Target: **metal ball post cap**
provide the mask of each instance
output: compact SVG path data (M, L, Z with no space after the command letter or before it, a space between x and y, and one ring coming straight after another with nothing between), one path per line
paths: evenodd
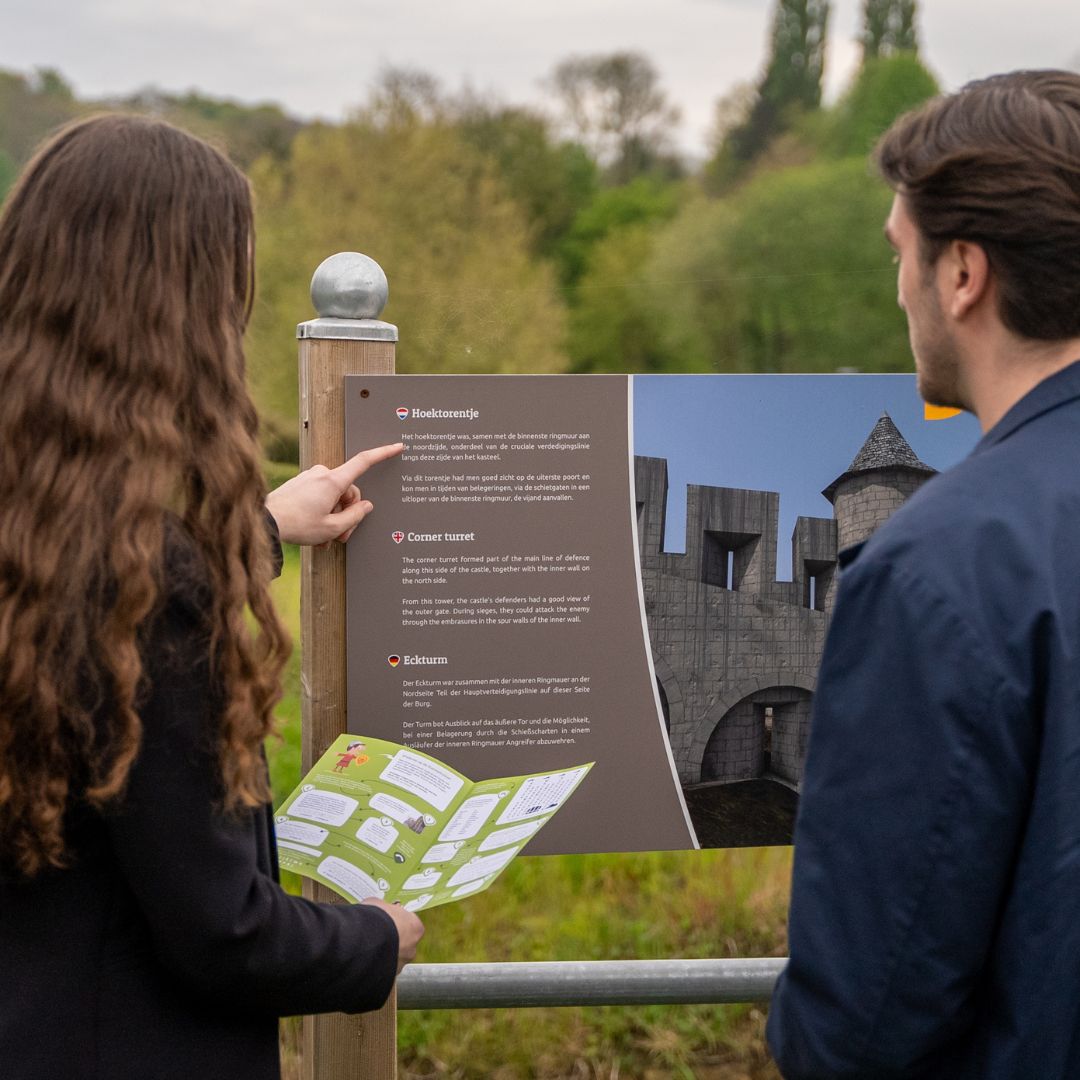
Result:
M341 252L326 258L315 270L311 284L311 299L321 318L352 319L378 319L388 299L388 282L385 273L376 261L359 252Z

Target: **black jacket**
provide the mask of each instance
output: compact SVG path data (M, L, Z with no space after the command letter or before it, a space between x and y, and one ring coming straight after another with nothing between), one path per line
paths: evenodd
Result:
M5 1080L264 1080L279 1077L277 1016L328 1011L363 1011L381 1006L391 990L396 971L397 933L391 918L372 906L318 904L287 895L279 887L270 807L229 820L216 811L215 696L197 590L174 587L150 634L143 654L150 685L141 713L145 737L122 803L105 815L77 805L67 818L72 865L25 882L0 866L0 1071Z

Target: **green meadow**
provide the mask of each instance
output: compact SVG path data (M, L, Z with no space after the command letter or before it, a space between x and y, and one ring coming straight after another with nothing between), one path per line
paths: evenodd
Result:
M417 961L426 963L783 956L790 869L790 848L764 848L690 852L519 857L487 892L423 914L427 932ZM520 1080L530 1078L738 1080L778 1077L763 1047L764 1008L751 1005L733 1005L398 1012L399 1074L402 1080L424 1077ZM300 778L299 561L297 549L289 549L274 597L298 645L286 673L285 696L279 708L282 736L268 745L275 798L280 801ZM300 1078L300 1049L297 1022L283 1024L282 1040L286 1080ZM287 889L300 891L296 878L285 882Z

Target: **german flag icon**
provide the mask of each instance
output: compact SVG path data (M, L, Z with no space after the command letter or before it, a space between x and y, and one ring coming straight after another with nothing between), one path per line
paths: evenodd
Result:
M387 657L388 662L391 667L396 668L400 664L401 658L398 654L392 654Z

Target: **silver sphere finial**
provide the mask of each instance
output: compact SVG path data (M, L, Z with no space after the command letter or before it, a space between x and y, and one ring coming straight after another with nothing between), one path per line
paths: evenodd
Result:
M321 318L347 319L378 319L388 299L388 283L385 273L376 261L359 252L341 252L326 258L315 270L311 284L311 299Z

